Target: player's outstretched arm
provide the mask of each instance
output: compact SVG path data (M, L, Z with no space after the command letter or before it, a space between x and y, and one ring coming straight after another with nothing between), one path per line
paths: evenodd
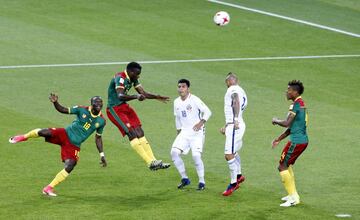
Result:
M103 149L102 137L100 136L101 135L95 134L95 140L96 146L100 155L100 165L101 163L102 167L106 167L107 166L107 162L106 161Z
M140 100L138 101L143 101L145 98L145 96L139 94L137 95L129 95L125 94L124 89L122 88L118 88L116 89L118 97L120 101L130 101L136 99Z
M59 105L58 99L58 95L57 95L54 93L50 93L49 99L53 104L56 110L61 113L68 114L69 114L69 108L67 108L63 106L60 103Z
M274 148L284 139L288 136L290 135L290 130L289 128L287 129L277 138L272 141L272 148Z
M160 101L166 103L170 100L170 98L166 96L157 95L149 93L144 90L142 86L137 86L139 87L136 87L137 92L141 95L142 95L147 99L155 99Z

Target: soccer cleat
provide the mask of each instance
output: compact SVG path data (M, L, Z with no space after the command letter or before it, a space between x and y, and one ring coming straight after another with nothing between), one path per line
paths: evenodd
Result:
M53 186L52 188L49 184L48 186L44 187L42 191L43 194L46 195L50 196L55 197L58 195L54 193L53 188Z
M288 200L281 204L279 205L282 207L289 207L294 206L300 203L300 200L299 199L294 197L295 196L288 196Z
M236 179L237 184L240 186L240 182L241 183L245 181L245 176L242 175L240 176Z
M154 171L160 169L160 168L162 165L162 161L160 160L154 160L150 163L149 168L150 170Z
M205 183L200 182L198 185L198 186L197 190L200 191L205 190Z
M289 195L286 196L281 198L281 201L288 201L290 197Z
M166 169L170 167L171 165L168 163L161 163L159 167L159 169Z
M224 196L228 196L232 194L233 192L239 188L239 184L236 182L237 183L229 184L227 188L222 194Z
M20 142L25 141L28 139L23 135L16 135L18 136L11 137L9 138L9 142L13 144Z
M179 189L183 189L185 186L190 185L191 181L187 178L183 178L182 177L181 182L178 186L177 188Z

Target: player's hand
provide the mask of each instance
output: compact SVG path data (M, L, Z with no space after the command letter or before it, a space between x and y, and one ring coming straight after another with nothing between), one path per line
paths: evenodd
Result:
M275 118L275 116L272 120L272 124L275 125L277 124L278 118Z
M225 126L220 128L220 133L224 135L225 135L225 128L226 130Z
M238 121L234 121L234 129L237 130L239 129L239 122Z
M194 125L193 130L195 131L199 131L202 127L204 124L201 120L199 123L198 121L198 123Z
M274 149L280 142L280 140L276 139L275 138L272 142L272 148Z
M158 100L164 103L168 103L166 102L170 101L170 98L165 96L158 95L156 98Z
M53 103L57 102L58 100L58 96L54 93L50 93L49 100Z
M146 99L145 95L141 94L138 94L137 97L138 100L141 101L142 101Z
M102 167L106 167L107 166L107 162L106 161L105 156L102 156L100 159L100 164Z

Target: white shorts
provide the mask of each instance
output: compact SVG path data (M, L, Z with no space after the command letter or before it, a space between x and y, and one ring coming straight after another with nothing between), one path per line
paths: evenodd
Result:
M234 124L231 124L227 125L225 132L226 139L225 144L225 154L234 154L241 149L242 145L242 139L246 128L245 123L240 123L239 125L239 129L235 130L234 128Z
M181 150L184 155L188 154L191 148L192 152L198 152L202 153L205 139L205 135L203 132L195 133L191 134L183 132L180 132L180 133L176 138L173 143L172 148L176 148Z

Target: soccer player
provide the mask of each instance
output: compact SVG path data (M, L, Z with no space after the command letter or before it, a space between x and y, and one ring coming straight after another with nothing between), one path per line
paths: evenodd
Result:
M120 131L123 136L128 136L131 146L146 163L150 170L166 169L171 165L156 159L153 153L150 145L144 134L140 121L135 111L126 102L133 100L143 101L146 99L155 99L165 103L169 101L169 97L151 94L145 91L139 81L140 74L142 69L141 65L136 62L130 62L123 72L116 73L110 82L108 90L108 98L107 113L108 117L112 122ZM128 92L133 86L138 93L137 95L128 95Z
M287 118L283 120L276 118L272 118L272 124L287 128L278 138L273 140L272 144L272 148L274 148L285 138L290 135L290 141L288 141L282 152L278 168L283 183L288 195L282 198L283 203L279 206L286 207L294 206L300 203L300 198L297 192L295 184L294 174L292 167L297 159L307 147L308 143L308 138L306 130L307 124L307 116L305 104L301 96L304 91L304 87L302 82L298 80L293 80L288 83L286 94L287 99L294 101L290 106Z
M177 136L172 146L171 153L172 160L181 176L181 182L178 186L179 190L190 184L190 181L186 173L184 162L181 158L181 154L187 155L191 148L192 153L192 157L194 161L199 180L198 186L198 190L205 190L204 165L201 158L205 135L204 123L211 117L211 112L207 106L196 96L190 93L190 81L186 79L180 79L178 82L178 89L179 97L174 100L174 113L177 132Z
M238 189L240 185L246 178L242 175L241 166L241 161L240 156L238 152L242 146L242 140L246 127L242 115L247 105L247 97L245 91L239 86L238 82L238 78L235 74L230 72L226 77L225 82L228 88L224 98L224 105L225 119L226 123L225 126L220 129L220 132L226 136L225 147L225 158L229 166L231 179L227 189L223 192L223 196L227 196L231 195L234 191Z
M43 188L43 194L50 196L57 196L54 192L54 187L66 179L76 165L79 159L80 145L94 132L96 132L95 139L96 146L100 155L100 163L104 168L107 164L103 150L102 137L103 130L106 122L102 115L101 111L103 104L102 98L99 96L95 96L91 98L91 106L76 106L69 108L62 106L58 101L58 96L52 92L49 98L58 112L65 114L76 114L76 119L66 128L56 128L34 129L25 134L12 137L8 141L13 144L24 141L26 141L31 138L44 137L46 142L56 144L61 146L61 157L64 164L64 169L60 171L50 183L50 184Z

